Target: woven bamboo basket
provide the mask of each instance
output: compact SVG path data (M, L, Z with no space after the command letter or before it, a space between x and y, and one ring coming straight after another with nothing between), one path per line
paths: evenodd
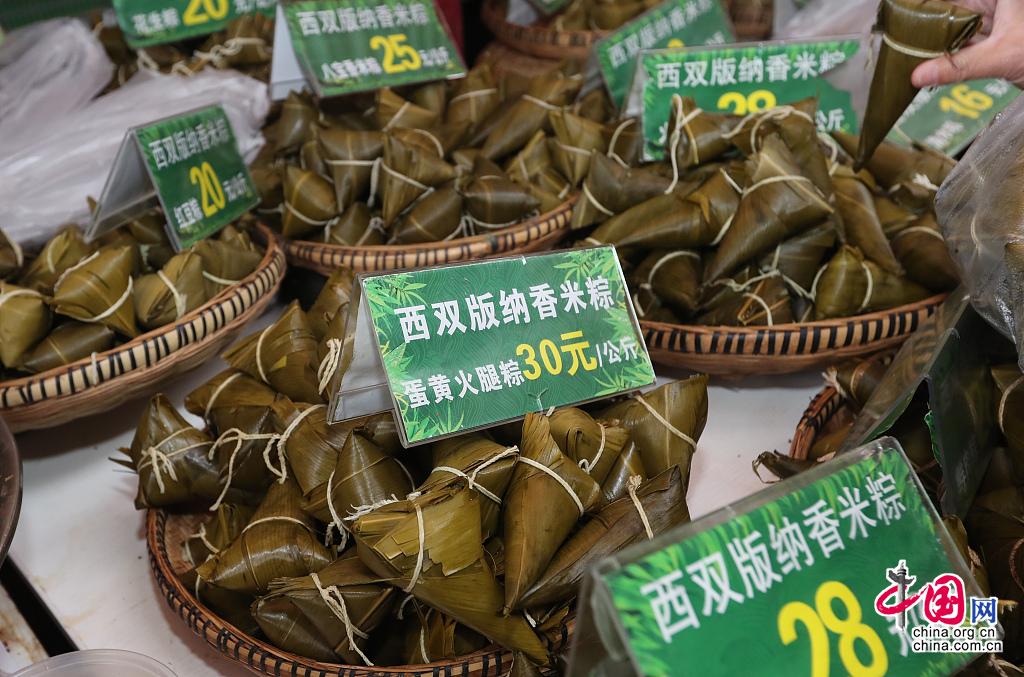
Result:
M302 240L287 241L285 245L289 264L296 267L312 270L328 276L339 267L347 267L357 272L406 269L447 264L488 257L540 251L552 247L567 234L572 208L576 198L572 197L556 209L501 230L445 241L406 245L386 245L353 247Z
M593 30L555 30L542 21L528 26L512 23L506 19L507 9L506 0L484 0L482 15L483 22L495 35L497 39L516 50L532 56L550 59L587 59L594 44L607 35L607 31ZM760 40L770 36L773 16L773 0L723 0L723 4L732 18L737 37L741 41Z
M810 450L819 436L830 429L850 420L854 414L846 405L841 395L832 386L827 386L818 393L810 403L802 415L794 433L789 452L791 457L802 460L807 458Z
M186 538L196 530L203 516L170 514L165 511L150 509L146 519L147 545L151 568L162 595L172 610L194 633L227 658L241 664L255 673L286 677L436 677L440 675L466 677L498 677L507 673L512 659L512 652L496 647L492 647L452 660L420 665L385 667L352 666L319 662L284 651L242 632L205 607L180 581L177 575L188 570L181 548ZM553 636L542 636L552 653L566 647L574 624L571 620L559 627Z
M110 410L126 400L151 391L169 378L198 366L215 355L231 341L249 321L259 316L273 298L282 281L286 269L284 253L276 236L261 223L256 234L266 248L264 256L256 270L246 278L172 324L151 331L102 353L38 374L0 382L0 414L14 432L55 426L79 418Z
M652 360L657 363L711 374L735 376L762 374L780 374L824 367L849 358L866 356L899 346L928 317L933 314L946 295L940 294L916 303L858 316L830 320L756 327L716 327L672 324L644 321L640 323Z

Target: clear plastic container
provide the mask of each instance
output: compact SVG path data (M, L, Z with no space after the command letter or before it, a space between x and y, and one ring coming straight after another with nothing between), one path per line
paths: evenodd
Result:
M155 660L141 654L127 651L104 649L80 651L56 656L16 672L9 677L109 677L116 675L118 677L176 677L175 673Z

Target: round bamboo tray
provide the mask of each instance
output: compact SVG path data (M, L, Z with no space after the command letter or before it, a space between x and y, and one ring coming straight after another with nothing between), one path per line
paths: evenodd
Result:
M913 304L848 318L745 328L741 327L682 325L645 321L640 323L652 360L657 363L711 374L737 376L761 374L781 374L822 367L853 357L861 357L898 346L928 317L933 314L946 295L940 294Z
M840 418L848 418L853 415L846 406L845 402L841 395L831 386L827 386L818 393L810 403L802 415L794 433L789 453L792 457L801 460L806 459L818 436L828 428L837 424Z
M296 267L312 270L327 276L340 267L350 268L356 272L407 269L460 262L475 259L545 250L553 246L567 234L572 208L575 201L574 196L555 209L507 228L473 236L446 241L406 245L385 245L354 247L300 240L287 241L285 245L289 264Z
M594 44L607 35L608 31L592 30L555 30L542 21L528 26L512 23L506 19L507 9L506 0L484 0L482 12L483 23L496 35L497 39L520 52L537 57L559 60L569 58L584 60L588 58ZM767 38L771 33L773 14L773 0L723 0L723 5L731 16L738 41L760 40Z
M246 278L172 324L151 331L102 353L41 373L0 382L0 414L14 432L55 426L79 418L106 411L131 398L151 391L172 376L197 367L223 349L249 321L259 316L273 298L282 281L286 269L285 256L277 237L261 223L256 234L265 246L265 254L256 270Z
M423 665L380 667L352 666L319 662L284 651L242 632L205 607L180 581L177 575L188 570L180 547L187 537L194 532L203 516L170 514L162 510L150 509L146 521L147 545L152 571L163 597L171 608L194 633L227 658L243 665L254 672L279 677L436 677L440 675L466 677L499 677L507 672L512 660L512 652L494 646L450 661L441 661ZM569 621L559 627L554 636L542 636L550 651L557 651L567 645L573 623Z

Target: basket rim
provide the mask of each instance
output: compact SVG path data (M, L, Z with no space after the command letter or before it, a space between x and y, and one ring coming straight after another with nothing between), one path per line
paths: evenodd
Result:
M804 459L817 438L821 426L827 423L838 411L843 404L843 399L837 390L831 386L827 385L816 393L802 414L795 428L788 453L792 458ZM816 420L823 416L823 420Z
M483 663L485 673L491 662L497 670L505 658L511 660L513 652L496 644L454 659L423 664L399 666L361 666L321 662L286 651L243 632L205 606L182 583L174 572L167 552L166 525L168 517L174 513L164 509L151 508L146 511L146 544L149 555L151 572L166 602L194 633L216 649L223 657L243 665L253 671L276 675L299 674L294 671L299 668L305 675L316 669L322 677L341 675L348 677L387 677L436 676L442 671L449 675L452 667L463 666L463 674L474 674L466 667L473 663ZM229 651L228 639L254 648L266 654L259 661L267 667L260 669L251 661L255 660L252 650L242 651L237 643L233 651ZM567 642L571 621L565 621L561 626L561 643ZM215 643L204 636L207 624L212 624L217 631ZM179 598L181 607L176 609L174 597ZM550 642L550 637L540 634L542 641ZM271 665L266 665L268 656L272 659Z
M747 327L738 327L726 325L692 325L669 323L639 319L640 325L660 331L673 331L704 335L733 336L753 336L759 333L765 334L790 332L816 328L834 328L882 318L887 315L895 313L913 313L940 304L949 294L941 293L916 302L860 315L807 322L793 322L768 326L762 325Z
M252 273L236 283L224 289L205 303L172 322L144 333L102 352L94 353L97 362L131 350L151 340L178 333L178 327L189 323L209 310L221 304L235 290L253 283L263 272L276 266L280 271L273 284L269 285L265 292L254 298L253 305L268 294L273 294L286 272L285 254L279 239L273 231L260 221L256 221L258 237L265 246L263 258ZM91 366L94 360L91 356L37 373L0 381L0 393L29 386L35 383L55 378L74 370ZM151 366L168 359L196 342L191 342L154 359ZM30 403L21 403L9 406L0 404L0 412L12 408L25 406ZM148 367L140 367L124 373L139 371ZM90 384L79 393L97 386Z
M491 238L511 234L515 234L551 220L563 213L571 210L578 198L578 194L573 194L558 206L553 209L504 228L450 240L441 240L429 242L404 244L364 245L343 245L312 240L281 238L287 251L291 253L297 247L313 247L319 250L343 253L348 252L376 254L384 254L401 251L437 251L487 243ZM567 223L560 228L569 228Z

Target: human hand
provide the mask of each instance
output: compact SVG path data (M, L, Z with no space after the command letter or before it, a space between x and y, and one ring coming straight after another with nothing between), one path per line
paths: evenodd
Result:
M926 61L919 65L912 74L912 84L918 88L947 84L967 80L990 78L1001 78L1014 83L1019 87L1024 87L1024 3L1019 0L958 0L957 4L983 15L983 24L974 41L957 52Z

